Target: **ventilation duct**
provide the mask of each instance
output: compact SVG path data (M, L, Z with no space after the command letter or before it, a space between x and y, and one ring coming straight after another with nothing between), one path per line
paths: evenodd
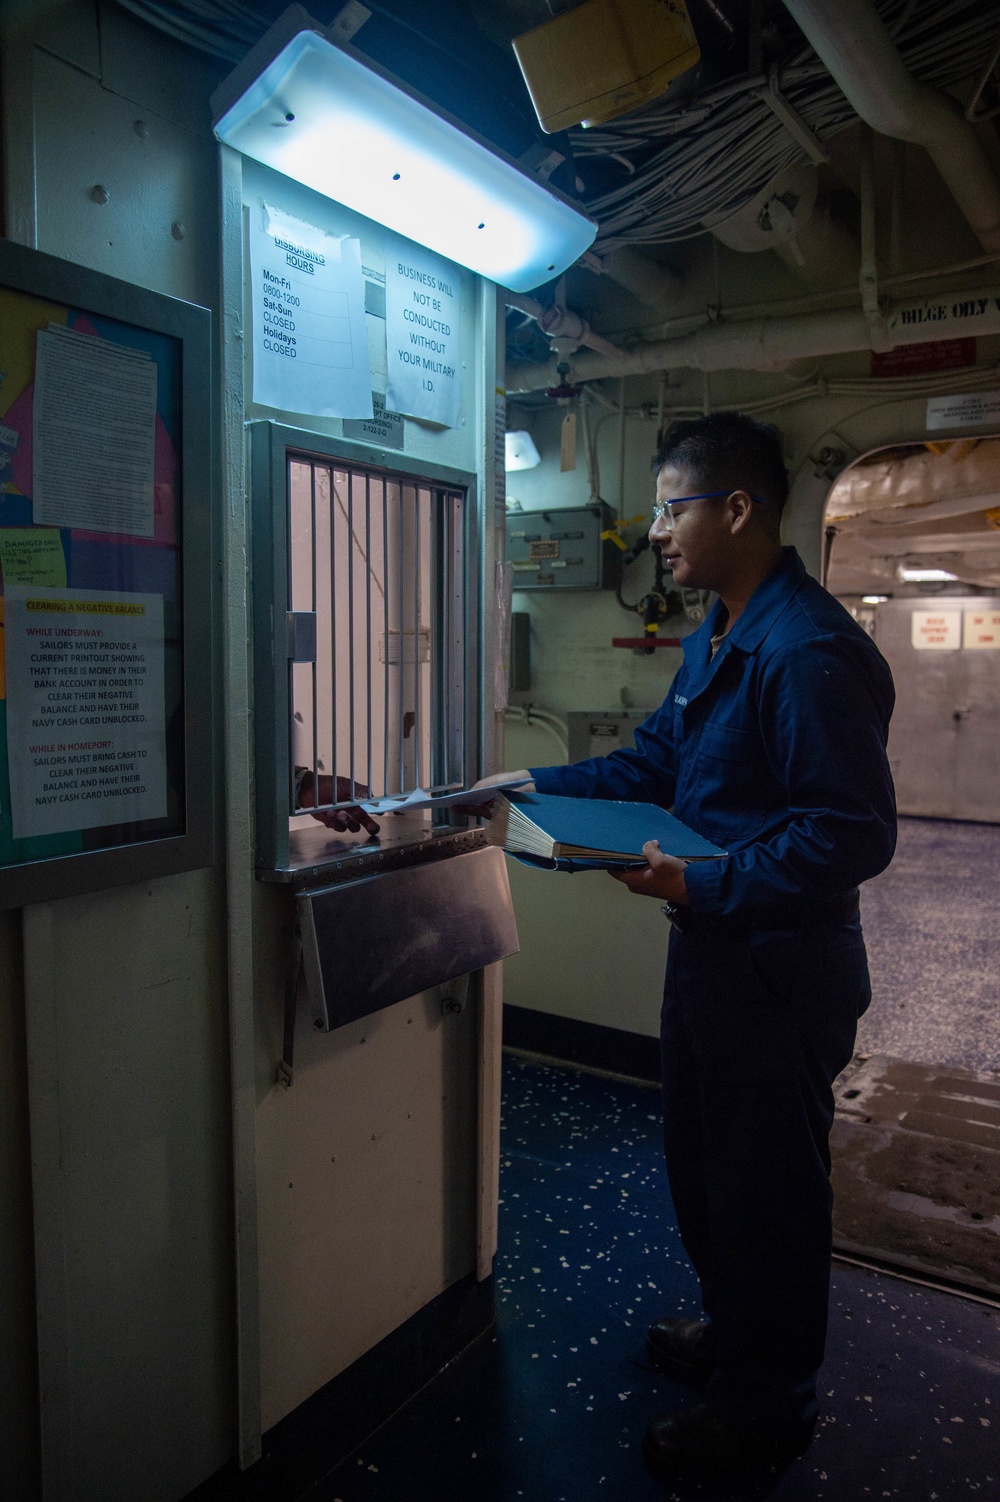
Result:
M828 207L817 202L818 172L811 162L788 165L736 212L715 223L705 222L713 236L729 248L745 254L773 250L795 274L810 282L838 286L857 278L860 251L850 234L831 217Z
M1000 182L972 124L965 119L952 100L910 74L870 0L783 0L786 6L856 112L878 133L924 146L985 250L1000 250Z
M662 311L675 301L685 284L682 276L628 246L623 246L601 256L589 251L582 259L582 264L594 273L605 276L627 290L648 307Z

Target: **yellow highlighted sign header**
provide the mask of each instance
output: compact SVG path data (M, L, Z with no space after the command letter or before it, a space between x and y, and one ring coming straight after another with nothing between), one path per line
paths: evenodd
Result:
M50 599L28 599L24 602L26 610L62 613L76 613L96 615L129 616L143 616L147 613L145 605L120 602L50 600Z

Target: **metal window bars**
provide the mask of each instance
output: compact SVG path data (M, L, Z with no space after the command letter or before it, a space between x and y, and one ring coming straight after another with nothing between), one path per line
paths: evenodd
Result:
M312 771L315 800L308 812L346 807L365 798L408 793L421 786L438 793L465 785L469 731L464 490L356 463L287 451L287 523L286 580L289 632L288 691L288 813L291 829L309 819L295 808L296 768Z

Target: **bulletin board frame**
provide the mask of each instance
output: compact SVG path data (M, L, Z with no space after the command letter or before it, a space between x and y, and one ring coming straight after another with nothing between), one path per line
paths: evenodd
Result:
M171 439L173 462L174 550L177 555L177 599L171 602L172 628L179 643L179 704L170 723L173 800L178 812L169 820L150 820L151 835L143 832L139 823L119 826L129 832L100 848L100 825L89 832L94 848L10 859L0 849L0 909L16 908L211 866L215 859L214 762L214 588L217 569L213 519L213 480L211 432L212 378L212 324L210 311L0 239L0 290L103 321L98 327L119 327L170 342L171 369L177 368L175 423Z

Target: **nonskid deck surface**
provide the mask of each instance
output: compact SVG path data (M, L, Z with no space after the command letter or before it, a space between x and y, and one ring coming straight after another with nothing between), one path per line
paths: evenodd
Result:
M838 1084L838 1115L833 1134L836 1243L841 1249L1000 1296L1000 929L996 922L996 893L1000 869L1000 826L908 818L901 820L897 853L888 870L862 889L862 914L872 974L873 1001L859 1028L858 1055Z
M927 819L901 818L897 851L887 871L862 887L861 911L873 984L873 1005L860 1021L858 1052L981 1072L1000 1069L1000 925L997 921L997 893L1000 888L1000 826Z
M661 1163L658 1097L656 1090L508 1056L505 1077L498 1338L458 1362L327 1480L307 1493L310 1502L617 1502L655 1502L665 1494L643 1470L640 1449L644 1426L659 1411L690 1401L690 1395L648 1368L642 1348L645 1324L658 1314L696 1309L696 1287L678 1239ZM887 1497L906 1502L941 1502L1000 1493L1000 1314L991 1308L876 1273L838 1265L834 1270L829 1346L821 1381L822 1418L812 1448L786 1471L769 1493L777 1502L856 1502Z

